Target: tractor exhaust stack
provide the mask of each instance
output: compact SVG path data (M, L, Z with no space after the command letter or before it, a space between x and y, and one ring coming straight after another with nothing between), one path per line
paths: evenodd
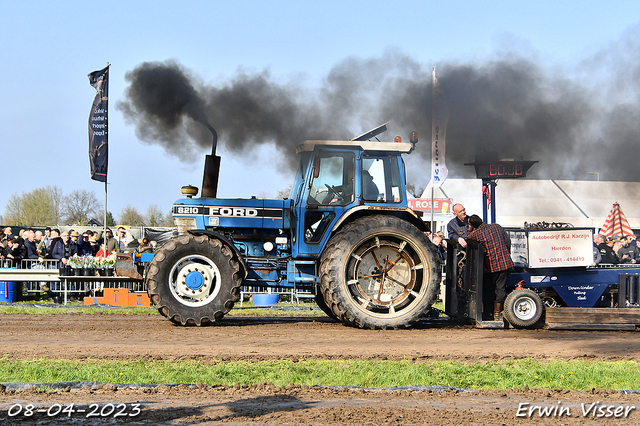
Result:
M217 198L217 194L221 157L216 155L217 141L217 131L210 125L206 123L205 124L212 133L213 137L212 151L211 155L206 155L205 160L201 197L213 198Z

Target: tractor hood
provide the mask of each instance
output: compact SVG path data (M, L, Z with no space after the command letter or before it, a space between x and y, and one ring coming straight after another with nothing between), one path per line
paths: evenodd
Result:
M186 231L186 229L227 228L281 229L286 227L284 223L284 213L287 204L291 204L289 200L259 199L255 198L247 199L238 199L187 198L176 201L173 206L172 212L179 231Z

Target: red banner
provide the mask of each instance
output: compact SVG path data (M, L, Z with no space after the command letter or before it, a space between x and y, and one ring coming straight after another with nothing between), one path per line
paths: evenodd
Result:
M421 211L432 212L431 199L408 199L408 205L410 209L417 211ZM433 209L434 213L440 213L445 214L451 212L451 199L433 199Z

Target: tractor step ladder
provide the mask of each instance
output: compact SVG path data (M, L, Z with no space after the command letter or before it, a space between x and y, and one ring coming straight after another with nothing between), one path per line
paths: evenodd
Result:
M292 295L292 299L295 299L297 303L301 299L308 298L315 298L315 287L319 280L317 274L317 265L315 261L306 261L297 260L288 262L287 267L287 281L292 284L294 289Z

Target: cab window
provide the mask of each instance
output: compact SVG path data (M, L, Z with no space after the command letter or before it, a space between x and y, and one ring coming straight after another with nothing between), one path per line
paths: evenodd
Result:
M355 159L353 153L336 153L334 154L324 153L314 159L312 181L309 191L308 204L313 205L346 205L352 203L354 199L354 181Z
M398 161L398 157L372 156L363 156L362 165L362 196L365 201L385 203L400 203L403 199L403 195L401 189L401 182Z

